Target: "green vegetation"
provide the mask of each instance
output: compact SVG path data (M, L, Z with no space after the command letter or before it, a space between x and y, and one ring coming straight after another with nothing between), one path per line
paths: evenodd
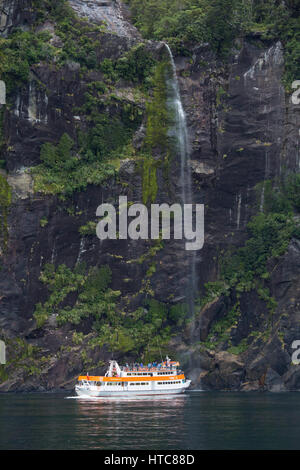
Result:
M149 202L154 203L156 198L158 189L157 180L157 169L160 165L160 160L157 161L150 156L145 156L142 161L142 179L143 203L146 204Z
M288 175L279 187L274 187L271 181L264 182L264 199L263 211L251 219L248 225L249 237L244 246L234 251L227 252L222 258L220 279L216 282L206 283L206 294L201 303L201 307L222 295L228 296L234 292L238 300L242 292L249 292L254 289L260 298L264 300L271 315L275 312L277 305L276 301L271 295L267 284L270 274L268 270L269 262L282 256L286 251L292 237L300 238L300 231L294 216L300 210L300 175ZM211 328L210 334L204 345L209 348L214 348L225 342L231 347L231 334L234 330L240 311L238 302L235 307L222 319ZM246 348L247 344L245 340L242 344L231 348L234 353L241 352ZM256 189L261 193L263 184Z
M0 383L1 383L9 379L10 371L16 372L18 369L27 376L41 376L43 368L48 363L50 358L42 355L41 349L28 343L26 340L17 337L15 338L4 338L8 351L6 364L0 367Z
M289 242L295 231L295 225L292 216L281 213L271 213L267 214L261 213L252 218L248 225L248 229L250 237L247 241L244 247L240 248L236 254L228 254L224 260L222 272L225 283L230 287L234 286L240 292L254 288L256 280L260 278L265 278L267 274L267 261L273 257L278 257L285 253Z
M173 46L183 51L185 50L184 44L191 44L210 41L213 47L219 51L225 51L231 44L232 40L237 33L240 17L239 1L221 0L214 0L210 1L206 0L164 0L157 2L154 0L128 0L133 16L134 21L137 26L145 37L151 39L164 40Z
M111 281L111 272L108 266L90 268L87 272L85 265L78 265L73 271L64 265L60 265L56 270L53 265L47 264L41 274L40 279L48 288L50 295L44 304L37 304L34 316L38 327L42 327L51 314L56 314L58 326L68 323L79 325L85 319L89 318L92 323L93 337L89 342L89 346L92 347L108 345L111 350L134 353L142 356L148 360L157 357L160 348L166 352L166 346L170 340L174 328L184 323L186 316L186 307L178 305L170 307L153 299L147 300L144 305L135 311L127 314L119 310L117 303L120 293L109 288ZM85 340L82 333L74 332L73 337L74 344L80 344Z
M59 194L62 199L71 195L74 191L83 190L90 184L102 184L107 179L115 175L115 165L109 162L119 157L128 145L141 120L142 111L136 106L118 99L102 100L103 96L107 91L107 84L97 81L87 85L85 104L81 112L87 116L73 141L67 134L63 134L57 145L46 143L41 148L41 164L32 170L35 182L35 190L47 194ZM42 62L54 64L57 69L68 61L74 61L80 64L82 77L91 70L100 69L101 63L97 56L101 48L101 40L103 28L78 19L66 0L32 0L32 12L35 16L35 22L28 31L14 30L9 37L0 39L0 78L6 82L9 101L17 89L29 82L31 67ZM142 44L134 47L114 63L118 77L126 79L136 84L145 84L150 75L154 60L146 50L145 46ZM54 46L50 43L51 32L36 33L35 27L47 20L55 24L55 33L61 40L61 44ZM5 144L3 133L3 110L0 112L0 151ZM1 159L0 166L5 168L5 161ZM37 80L35 86L45 86ZM107 105L111 109L107 113Z
M169 314L170 319L179 327L183 326L187 318L188 312L189 314L188 306L185 304L177 304L170 307Z
M31 0L32 7L36 15L36 24L41 24L48 20L52 19L53 20L58 21L63 18L68 18L74 16L73 10L69 6L66 0Z
M153 96L146 104L147 121L146 136L144 144L144 155L142 158L142 165L141 169L142 176L143 198L143 203L147 204L148 201L152 203L155 201L158 189L157 180L157 169L164 164L166 167L169 163L169 156L171 152L171 147L172 143L168 135L168 131L172 121L172 117L167 106L167 78L170 71L170 65L167 61L157 64L153 78ZM153 158L157 153L161 157L158 159Z
M67 61L74 61L80 64L83 71L96 68L98 67L96 50L101 46L99 33L105 32L105 27L92 24L82 19L78 19L76 15L66 0L33 0L33 8L36 13L36 18L35 25L44 23L47 20L55 22L55 33L62 41L62 47L56 48L55 53L58 65L62 65Z
M45 62L57 68L63 65L68 61L74 61L80 64L82 74L99 67L96 51L100 49L100 40L102 36L103 28L78 19L66 0L32 0L32 14L35 21L27 31L15 30L6 38L0 38L0 78L6 81L9 102L17 89L28 83L30 76L30 72L33 66ZM43 164L37 167L33 172L36 177L36 190L46 193L59 194L70 194L75 190L85 188L88 183L100 184L106 178L114 174L114 169L108 165L104 165L98 161L92 160L90 155L86 158L70 156L70 148L65 149L67 150L65 161L59 149L67 139L63 136L56 153L52 145L46 143L41 152ZM37 33L35 27L47 20L55 24L55 35L61 38L61 44L53 46L50 41L52 32L45 32ZM2 111L0 121L1 128L0 135L0 149L4 146L2 131ZM35 79L37 87L45 87L39 80ZM5 162L1 160L0 165L4 166ZM109 128L107 123L105 131Z
M261 33L263 39L282 40L285 50L285 84L288 89L294 79L298 79L300 75L299 0L290 0L283 2L275 0L210 0L162 0L158 2L154 0L126 0L130 6L135 24L146 38L167 41L174 51L189 54L188 46L202 42L209 42L214 50L221 56L226 55L231 47L235 38L253 31Z
M82 74L91 70L99 69L101 65L97 53L101 48L101 38L106 27L92 24L85 20L78 18L66 0L32 0L32 8L35 14L35 21L29 31L14 30L9 37L0 39L0 77L6 81L8 95L29 81L29 73L32 66L44 62L49 63L55 61L57 68L63 65L69 60L80 64ZM144 81L149 73L149 69L154 61L142 45L133 48L116 63L116 69L119 76L135 82L139 80ZM55 24L55 33L61 40L61 45L55 47L50 44L51 32L44 32L36 33L35 27L47 20Z
M42 146L40 156L42 163L31 170L35 181L35 191L47 194L59 194L61 198L69 196L75 191L85 190L88 184L101 185L109 178L115 176L117 167L116 161L123 157L126 158L133 135L141 121L141 110L135 105L111 96L103 101L103 94L106 89L105 83L99 82L91 82L88 86L88 90L85 94L85 105L75 111L83 115L84 129L79 127L75 142L68 134L63 134L57 145L46 143Z
M300 77L300 32L299 21L300 7L299 0L288 0L284 2L278 2L275 0L260 0L255 3L251 17L252 20L248 27L250 31L262 31L262 38L271 39L277 39L282 41L285 52L285 67L284 82L287 90L290 91L292 82Z
M93 235L96 236L96 232L97 222L91 221L89 221L84 225L79 228L79 233L83 236Z
M88 184L100 185L116 174L116 167L114 160L122 158L123 153L127 151L133 135L141 120L139 109L135 106L121 101L110 101L110 114L101 112L103 105L99 100L88 92L83 112L87 113L85 119L89 127L85 132L79 130L76 144L65 132L56 146L50 143L45 143L41 148L40 156L42 163L31 170L35 181L35 191L47 194L58 194L63 198L71 195L74 191L85 190ZM98 85L93 84L94 89L100 90Z
M104 59L101 64L101 70L106 78L110 83L118 81L120 78L136 85L142 85L142 88L146 90L150 87L151 83L152 70L155 65L155 61L145 44L141 43L132 47L129 51L124 53L118 60Z
M170 66L169 62L162 62L156 66L155 72L153 78L153 97L147 104L146 108L147 116L147 126L145 144L146 149L150 152L152 152L158 149L164 154L168 151L170 143L169 144L168 130L172 120L167 105L167 85L166 81L167 77L170 72Z
M232 45L235 38L246 31L255 19L256 6L259 2L254 5L250 0L243 1L237 0L163 0L158 3L154 0L127 0L131 8L135 24L146 38L167 41L173 49L181 53L188 53L188 47L196 43L209 42L214 50L221 56L226 55Z
M300 174L290 174L283 182L283 192L285 196L286 200L281 198L277 192L275 199L278 207L279 203L282 208L281 210L287 208L290 212L292 208L295 211L300 212ZM274 199L270 198L273 203L274 208ZM268 203L268 198L267 201ZM275 208L276 210L276 205Z
M112 100L110 103L112 115L101 113L98 107L92 107L90 111L86 116L86 120L89 124L89 129L87 133L79 132L78 140L80 148L80 152L87 161L102 161L119 157L125 147L127 147L131 140L134 132L140 123L141 117L139 110L136 106L120 101Z
M87 157L85 158L77 154L73 151L74 143L67 134L63 134L57 146L47 143L42 146L41 151L41 164L31 169L34 179L34 188L36 192L41 192L45 194L60 194L62 198L69 196L75 191L82 190L86 188L88 184L94 184L98 185L103 183L105 179L115 174L114 168L108 163L102 163Z
M54 56L54 49L49 42L50 37L48 32L35 33L32 31L23 31L17 30L12 33L8 39L0 38L0 78L5 81L8 95L10 95L12 91L26 83L29 79L30 67L42 61L50 61Z
M154 299L147 300L144 306L126 315L116 315L111 326L104 323L95 326L99 336L92 341L91 344L103 346L108 341L112 350L121 351L125 353L131 353L145 361L151 361L160 356L160 353L165 354L168 352L168 345L172 336L174 327L182 321L184 321L183 315L178 315L175 321L170 315L170 310L167 305L159 302Z
M90 268L87 274L85 272L86 269L84 265L78 265L73 272L64 265L60 265L56 271L53 265L47 264L43 272L41 273L40 280L47 285L51 293L48 300L44 304L38 303L34 316L40 328L52 313L57 313L57 321L59 325L66 323L79 324L82 319L86 317L92 316L97 319L101 317L104 313L107 315L111 314L115 308L115 302L120 293L112 290L108 288L111 280L111 272L109 267L105 266L98 268ZM66 306L62 306L71 293L75 293L77 299L73 307Z
M231 335L233 330L237 325L240 314L240 307L238 302L227 314L226 316L214 324L211 329L206 341L204 342L204 346L209 349L214 349L221 344L227 343L227 347L232 347L231 339Z
M117 59L113 60L107 58L101 61L97 57L101 49L101 39L104 29L78 18L65 0L33 0L32 6L36 21L28 31L15 30L7 39L0 39L0 76L6 81L9 99L14 91L29 81L31 67L45 61L59 67L70 61L80 63L81 77L87 76L90 70L102 70L104 82L97 81L88 83L84 106L75 110L81 117L81 123L77 128L77 135L71 137L64 133L57 144L45 143L41 148L41 164L32 169L35 191L47 194L57 194L63 199L69 196L75 191L85 190L88 184L100 185L115 175L118 168L117 160L127 153L133 135L141 122L143 111L139 106L112 93L115 83L120 79L128 81L143 97L153 87L153 98L147 105L148 124L147 129L147 144L141 158L145 155L150 159L143 164L143 199L154 201L157 192L156 171L157 164L152 157L153 151L158 149L157 145L166 140L167 126L166 116L165 77L166 64L158 64L144 43L137 44ZM35 26L50 20L55 26L55 33L61 40L60 44L52 45L50 40L52 32L35 33ZM0 134L0 145L3 144L2 132ZM36 86L44 86L38 80ZM1 161L1 166L5 165L5 161Z
M84 19L79 19L71 8L66 0L33 0L33 7L36 13L36 20L35 24L41 24L48 20L55 22L55 33L62 41L62 48L56 48L56 58L58 64L63 64L68 60L78 62L81 66L83 71L100 68L104 75L106 80L113 83L121 79L126 80L135 84L142 84L147 87L147 81L151 75L151 68L155 62L144 43L135 45L119 59L113 60L106 58L100 63L97 57L97 50L101 50L101 35L105 32L106 28L104 24L100 26L95 25Z
M73 333L72 340L75 345L79 345L83 343L84 339L84 334L81 332L76 332L76 331Z
M244 338L238 345L229 347L228 350L229 353L237 355L241 354L247 350L249 345L248 346L248 342L247 338Z
M299 210L300 184L300 175L291 175L286 178L280 188L274 189L270 181L265 181L264 194L264 204L263 211L252 218L248 225L249 238L243 247L239 249L234 253L230 252L226 253L222 261L221 278L217 283L211 283L207 284L208 295L207 299L211 300L213 298L233 287L239 292L248 291L259 286L260 280L268 279L268 272L267 263L272 258L277 258L284 254L292 237L299 237L299 230L297 226L293 215L295 211ZM266 294L261 292L262 297Z
M103 28L78 19L73 11L65 0L56 0L52 1L42 0L33 0L32 5L33 9L36 14L36 21L28 31L14 30L7 38L0 38L0 77L6 81L8 96L15 90L28 82L31 67L42 62L55 62L58 67L69 61L74 61L80 64L82 72L99 67L96 52L100 45L100 39ZM61 46L54 47L50 43L51 33L46 31L37 33L34 28L47 20L55 23L55 33L62 41Z
M45 216L41 218L40 221L40 225L43 229L48 223L48 221L46 217Z

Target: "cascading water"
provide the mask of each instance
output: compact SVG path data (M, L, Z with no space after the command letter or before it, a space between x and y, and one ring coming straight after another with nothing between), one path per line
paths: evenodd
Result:
M165 46L168 52L172 69L172 75L168 82L168 99L167 104L172 114L174 123L170 135L176 139L180 161L180 182L181 198L182 204L193 204L192 180L191 169L189 163L189 157L190 153L186 117L182 103L176 68L172 52L169 46L165 42ZM191 317L194 313L194 305L196 289L196 255L195 251L191 251L189 257L190 261L189 270L189 284L185 294L189 308Z

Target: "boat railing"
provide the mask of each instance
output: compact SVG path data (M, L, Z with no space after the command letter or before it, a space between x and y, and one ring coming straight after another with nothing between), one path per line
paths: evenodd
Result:
M182 371L175 367L169 366L171 367L160 367L162 368L154 367L133 367L127 366L129 367L124 366L120 368L122 372L153 372L164 372L168 373L173 372L179 373Z

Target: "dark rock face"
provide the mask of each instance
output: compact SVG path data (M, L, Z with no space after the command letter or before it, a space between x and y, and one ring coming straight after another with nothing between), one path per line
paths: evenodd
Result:
M79 16L83 16L88 18L95 23L105 22L109 31L121 36L137 38L140 38L140 34L127 19L127 13L125 5L118 0L99 0L92 2L88 0L70 0L69 2L73 9L77 12Z
M18 27L27 28L31 19L30 4L30 0L0 0L0 34L6 37L12 27Z
M56 143L64 131L74 137L78 117L74 115L73 108L83 105L86 84L81 81L78 64L70 63L60 70L43 66L35 67L26 90L15 96L14 106L5 114L5 134L11 145L7 157L8 181L13 190L13 202L9 217L9 242L0 273L0 328L8 338L22 337L52 356L39 377L25 377L19 373L0 384L0 390L48 390L59 388L72 388L75 378L83 369L81 354L84 344L68 352L74 329L67 325L58 329L53 317L42 330L37 328L33 316L35 305L45 300L47 293L44 285L38 280L44 263L65 264L72 269L80 260L92 265L109 264L112 270L113 289L120 290L131 306L139 307L139 291L148 266L127 262L141 256L148 248L147 242L120 241L100 241L94 236L81 237L78 228L94 218L97 206L103 201L115 201L119 195L127 195L131 201L142 201L141 176L134 161L126 160L121 163L119 178L100 187L89 186L85 192L74 194L71 204L54 197L44 197L33 193L31 177L25 169L39 163L40 145L47 141ZM246 225L256 210L256 184L279 175L284 167L295 172L299 167L297 144L299 137L299 106L292 105L282 86L283 52L281 43L257 45L250 37L239 42L226 67L217 61L207 45L201 45L193 49L193 61L180 56L176 61L182 96L188 121L195 202L206 203L205 247L196 254L198 289L202 293L205 282L217 280L220 253L230 246L240 246L246 239ZM268 338L256 338L246 351L237 356L226 351L215 352L204 351L196 345L206 340L213 324L225 316L234 304L234 299L222 298L207 305L186 332L179 331L176 347L195 386L201 385L205 389L290 391L300 388L300 366L291 366L292 342L300 337L299 321L300 289L300 244L293 239L286 253L273 268L269 287L278 304ZM151 279L151 286L157 299L163 301L180 299L186 287L190 259L180 243L170 240L157 255L157 270ZM124 17L118 1L106 7L115 19L111 24L112 30L118 33L104 36L98 59L118 57L140 38ZM234 346L254 331L260 331L269 316L265 303L251 291L240 296L241 314L235 331ZM26 27L28 2L20 0L12 2L3 0L0 32L6 36L12 24ZM176 202L179 196L178 177L178 161L171 167L169 187L167 191L162 171L158 170L159 202ZM92 359L94 364L109 359L109 352L96 350ZM134 137L134 145L139 149L145 133L144 122ZM78 11L95 10L90 2L72 1ZM161 55L162 45L149 44L150 49ZM48 95L36 86L37 79L46 85ZM88 323L81 328L88 335L92 326ZM44 228L39 224L43 216L49 221ZM74 217L69 210L71 206L78 215Z
M197 319L192 325L192 330L191 334L192 336L192 340L198 340L205 341L209 333L211 327L214 323L223 318L227 311L229 302L227 298L222 297L216 299L208 304L202 309L201 314L201 318Z
M231 62L222 71L206 46L195 48L192 65L183 60L178 60L178 70L182 72L181 85L186 109L188 113L190 136L192 149L191 164L194 177L194 193L199 201L204 201L207 206L206 217L206 239L204 248L198 255L198 274L200 291L205 282L217 279L218 253L230 245L240 245L246 236L245 229L250 218L257 210L256 184L279 176L284 168L293 172L298 170L296 144L300 125L299 106L292 105L290 97L286 96L281 80L284 65L282 45L278 43L265 45L263 49L250 40L239 43ZM237 358L241 369L232 370L232 358L225 355L221 366L215 357L207 360L201 352L193 353L189 366L191 372L200 367L202 371L195 381L205 388L250 390L257 389L281 390L295 387L297 374L290 372L290 366L294 371L299 366L291 366L291 342L299 337L298 324L299 283L298 260L298 241L292 241L287 253L273 269L270 284L271 294L279 303L272 322L272 327L268 339L254 341L248 349ZM233 338L233 346L248 337L251 332L262 330L262 325L268 322L269 314L265 304L254 292L242 294L240 300L241 314L238 320ZM212 325L226 315L234 304L234 299L225 299L220 298L204 308L192 327L191 342L205 341ZM260 205L263 204L264 193L262 189Z

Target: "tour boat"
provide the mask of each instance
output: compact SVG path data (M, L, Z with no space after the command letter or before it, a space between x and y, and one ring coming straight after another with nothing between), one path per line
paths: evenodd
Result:
M78 383L74 388L78 396L99 397L114 397L119 396L142 395L178 394L183 392L191 385L191 380L187 380L184 374L179 368L179 363L172 361L167 357L166 361L160 364L155 363L149 364L146 368L143 364L120 367L116 360L109 361L109 368L104 376L79 376Z

